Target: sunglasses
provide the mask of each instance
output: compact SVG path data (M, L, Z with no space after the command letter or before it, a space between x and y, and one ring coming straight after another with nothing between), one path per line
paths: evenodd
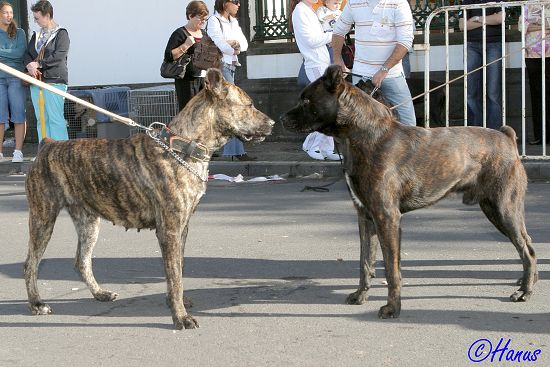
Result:
M226 2L229 2L235 5L240 5L240 0L229 0Z

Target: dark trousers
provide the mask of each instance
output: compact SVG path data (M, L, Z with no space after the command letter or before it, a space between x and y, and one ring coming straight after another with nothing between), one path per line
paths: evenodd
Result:
M526 58L525 60L529 81L533 122L534 140L542 139L542 68L542 63L540 58ZM550 143L550 58L545 58L545 83L546 125L546 143Z
M194 96L203 88L204 84L204 78L200 77L189 79L175 79L175 87L176 95L178 103L179 111L181 111L190 100Z

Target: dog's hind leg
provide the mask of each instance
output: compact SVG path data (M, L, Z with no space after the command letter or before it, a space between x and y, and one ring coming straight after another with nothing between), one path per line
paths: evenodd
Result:
M37 285L38 267L52 234L56 219L61 209L53 205L51 201L44 200L39 203L34 203L29 197L29 232L28 253L24 267L24 273L29 305L32 314L37 315L43 315L52 313L50 306L41 301Z
M75 260L75 268L79 273L81 277L96 300L103 301L114 301L118 296L118 294L101 288L97 282L93 273L92 262L92 258L93 250L97 241L99 230L100 217L95 214L91 214L80 207L73 207L69 206L67 208L75 226L77 232L78 238L77 252Z
M480 206L490 221L505 235L509 238L515 247L522 261L523 269L523 275L520 281L520 288L509 297L513 302L526 301L530 298L533 292L533 287L537 280L538 276L536 268L536 257L534 249L531 243L531 239L527 232L524 221L523 198L510 201L501 200L498 205L487 199L480 201Z
M171 309L173 321L177 330L199 328L198 322L190 315L186 311L183 301L183 292L182 271L183 259L182 255L183 245L181 241L187 224L183 227L184 231L178 235L175 230L178 226L173 223L176 219L172 218L169 225L164 221L160 221L157 225L156 233L162 253L163 261L167 283L167 303Z
M371 287L371 278L375 278L375 272L376 254L379 243L374 224L371 218L368 218L362 210L358 210L358 216L360 240L360 269L359 288L354 292L348 295L345 303L359 305L365 303L368 299L368 291Z

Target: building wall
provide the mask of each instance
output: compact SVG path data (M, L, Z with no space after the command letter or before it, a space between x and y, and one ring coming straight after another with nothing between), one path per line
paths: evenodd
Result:
M69 86L111 85L167 82L158 73L168 39L173 31L186 23L185 9L189 1L181 0L141 0L127 1L95 0L91 2L68 0L51 0L54 10L54 20L68 30L71 41L69 56ZM27 4L28 10L30 33L38 28L32 17L30 8L36 1L28 0ZM212 14L214 0L205 0Z

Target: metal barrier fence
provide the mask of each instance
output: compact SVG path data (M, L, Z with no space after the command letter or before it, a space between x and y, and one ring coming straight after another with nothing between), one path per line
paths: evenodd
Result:
M288 40L293 38L293 34L289 31L290 5L290 0L255 0L255 14L256 22L253 28L255 32L254 41L279 40ZM410 4L416 29L420 30L424 28L427 17L435 10L441 7L461 4L462 0L414 0L410 0ZM447 26L442 13L431 20L430 29L435 30L451 29L458 30L458 11L450 11ZM519 12L515 8L508 8L506 14L505 19L506 26L510 27L518 23Z
M449 122L449 85L460 78L464 78L464 126L468 125L467 117L468 113L467 108L468 74L481 70L482 76L483 126L487 125L487 105L486 101L487 89L487 66L494 63L487 64L486 55L487 44L486 39L486 9L500 7L502 16L501 35L502 58L494 61L502 64L501 84L502 90L502 122L506 125L506 58L511 56L511 53L505 54L506 47L505 36L506 18L507 10L512 9L520 14L520 19L524 18L526 6L533 5L542 7L541 11L543 21L546 17L544 11L550 7L550 0L515 1L472 5L449 6L436 9L427 17L424 30L425 41L422 47L425 52L425 91L429 92L430 79L430 36L431 22L438 17L444 20L445 29L449 29L448 25L451 14L458 14L462 12L462 17L466 23L468 11L474 9L482 9L481 23L482 27L482 67L468 71L468 32L463 32L463 55L464 72L463 76L450 80L450 71L449 62L450 58L449 41L449 32L445 31L445 92L446 98L445 105L447 126ZM526 30L524 22L520 22L519 30L521 31L521 72L521 156L532 159L548 159L546 147L546 118L545 113L546 109L545 88L545 58L541 57L542 71L542 148L540 154L527 152L526 139L527 135L526 122L526 107L525 50L526 46L525 41ZM429 93L424 96L425 118L425 124L429 127L429 118L430 104ZM550 39L545 41L545 32L542 32L542 50L545 50L545 42L550 42ZM541 22L545 24L549 20Z

